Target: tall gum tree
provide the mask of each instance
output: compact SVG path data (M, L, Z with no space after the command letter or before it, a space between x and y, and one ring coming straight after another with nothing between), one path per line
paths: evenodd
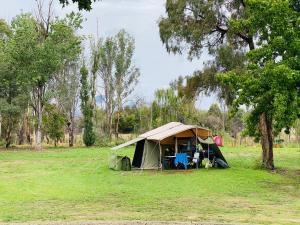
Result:
M291 121L295 118L295 114L299 114L299 106L290 111L287 105L282 104L288 99L295 106L297 100L293 101L299 93L295 87L298 79L294 72L291 64L297 62L297 48L282 44L287 44L287 38L280 42L282 47L281 52L285 52L286 48L290 49L289 54L277 54L278 49L264 48L272 39L281 33L293 37L297 36L299 19L295 13L300 8L296 1L290 0L277 1L239 0L196 0L167 0L166 5L166 10L167 16L161 19L159 25L161 39L169 52L180 54L187 49L188 53L190 59L201 56L202 51L206 48L210 51L215 49L226 43L237 49L249 52L248 56L251 62L249 69L255 78L251 80L253 88L258 86L262 88L267 81L265 76L260 76L259 68L268 74L268 78L273 80L274 70L278 76L282 72L287 75L280 78L276 77L277 81L289 77L294 77L290 79L292 96L285 98L281 96L287 96L289 95L279 94L274 92L271 94L282 97L272 98L272 105L277 105L272 109L273 115L267 113L270 108L266 107L261 103L258 108L257 102L260 98L260 94L253 97L245 95L243 99L237 94L237 105L245 103L253 106L252 118L248 124L261 140L263 156L262 162L264 167L270 169L274 169L273 152L273 126L276 125L276 130L289 125ZM280 73L279 68L273 70L265 66L269 65L277 66L277 62L290 56L291 55L295 56L291 62L283 63ZM231 76L231 80L227 79L228 83L235 84L236 87L243 84L245 89L248 86L246 80L241 80L236 76ZM289 113L284 118L289 118L285 121L278 119L285 114L280 112L288 112L293 110L293 113ZM268 90L276 88L275 90L280 90L280 87L273 85L264 86ZM293 45L297 46L298 41L292 41ZM284 29L284 25L288 27L288 32ZM256 86L258 80L266 82L261 82ZM265 99L264 103L271 99ZM264 61L265 57L270 60ZM269 62L272 59L273 64ZM276 46L275 42L272 46Z
M10 40L14 43L14 47L13 56L16 62L16 66L18 73L31 87L31 104L34 110L36 118L36 149L39 150L42 148L42 135L41 131L42 125L42 113L45 100L45 94L49 82L54 79L55 74L62 68L65 61L75 58L80 50L81 39L74 34L74 29L63 20L56 19L52 21L50 17L51 13L50 8L46 17L41 16L39 20L35 19L31 14L21 14L14 19L12 23L12 29L14 33L14 37Z

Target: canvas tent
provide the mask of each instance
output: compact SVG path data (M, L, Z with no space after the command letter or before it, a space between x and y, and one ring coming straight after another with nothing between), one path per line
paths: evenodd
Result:
M219 149L213 141L210 130L198 126L192 125L187 125L177 122L172 122L152 130L138 136L137 138L120 145L111 149L116 150L136 143L135 151L134 156L132 162L132 166L136 168L147 169L155 169L162 168L162 159L168 150L168 146L172 146L175 154L179 151L178 147L183 140L193 139L196 145L201 144L204 149L213 148L221 158L226 162L226 161Z

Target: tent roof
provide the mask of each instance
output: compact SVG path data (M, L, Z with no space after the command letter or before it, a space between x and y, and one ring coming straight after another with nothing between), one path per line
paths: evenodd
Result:
M155 141L160 141L168 137L173 136L179 133L192 129L195 134L196 132L198 137L200 136L202 137L209 136L210 132L210 130L196 126L197 125L186 125L179 122L171 122L155 129L149 131L140 135L139 136L139 137L120 145L113 148L111 149L115 150L128 146L137 142L144 139Z
M145 139L146 138L139 137L137 138L136 138L120 145L113 147L112 150L116 150L122 148L133 144L141 140Z
M182 123L178 122L171 122L169 123L164 125L149 131L138 136L141 137L146 138L152 136L152 135L156 135L162 132L164 132L168 130L172 129L178 126L183 125Z
M179 133L184 132L184 131L193 129L193 132L196 134L198 129L199 131L199 132L197 135L197 136L201 136L202 135L200 134L204 132L200 132L201 131L205 131L206 134L209 135L209 131L210 130L206 129L193 125L187 125L181 124L177 126L170 129L166 130L163 131L154 135L148 137L147 139L150 140L156 141L160 141L168 137L173 136Z

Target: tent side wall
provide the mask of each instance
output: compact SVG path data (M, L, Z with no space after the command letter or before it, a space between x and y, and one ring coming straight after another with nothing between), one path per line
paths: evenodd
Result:
M160 157L159 144L153 141L145 140L143 158L141 168L142 169L158 169L160 164L159 161L160 161Z

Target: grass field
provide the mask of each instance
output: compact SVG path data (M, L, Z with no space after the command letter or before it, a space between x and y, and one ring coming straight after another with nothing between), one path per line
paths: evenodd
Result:
M226 170L214 169L206 169L183 171L137 171L123 172L109 170L107 165L110 149L50 149L40 152L22 150L16 151L0 151L0 222L66 221L123 220L180 221L199 221L206 222L266 224L300 224L300 148L289 148L275 149L275 162L278 168L276 173L269 172L258 169L260 150L256 148L224 148L223 153L232 168ZM119 153L132 156L132 148L128 148Z

